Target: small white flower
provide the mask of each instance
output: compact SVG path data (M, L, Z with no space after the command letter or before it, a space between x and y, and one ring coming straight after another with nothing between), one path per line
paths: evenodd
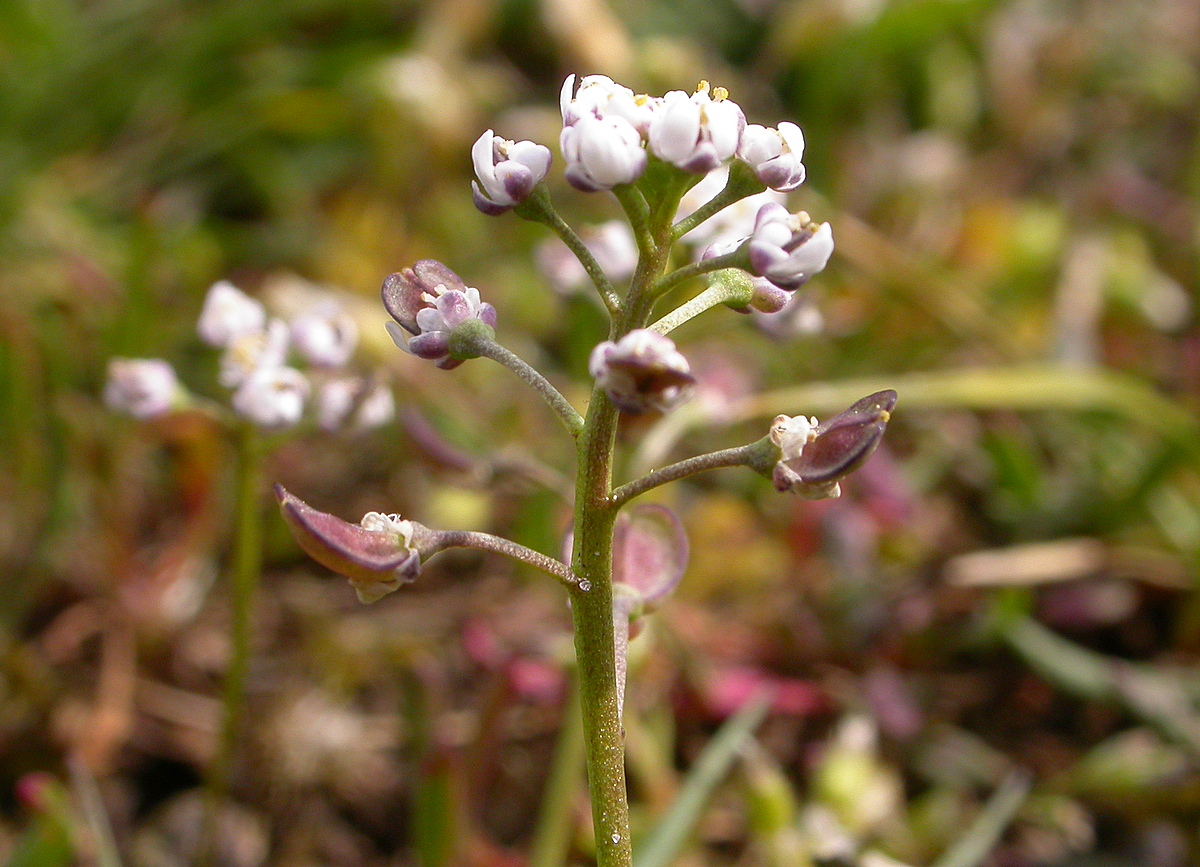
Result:
M784 289L793 290L804 284L814 275L824 269L834 249L832 231L828 222L818 225L810 221L807 213L790 214L782 205L768 204L760 209L748 249L752 273L766 279Z
M336 301L326 301L293 319L290 327L291 341L302 357L311 364L318 367L332 368L341 367L350 359L356 347L358 339L358 329L354 320Z
M379 382L369 387L367 382L360 378L337 378L324 383L317 389L315 414L318 426L327 431L334 432L348 423L357 430L365 430L379 427L391 421L395 413L395 404L393 392L385 383Z
M229 343L221 358L218 380L226 388L236 388L246 381L256 370L273 368L282 366L286 360L289 342L289 328L281 319L271 319L265 330L242 334Z
M209 345L224 349L240 336L261 331L266 320L265 309L261 303L245 294L230 282L222 280L214 284L207 293L197 325L199 336Z
M139 420L148 420L165 414L171 410L184 395L173 368L168 362L160 359L124 359L119 358L108 361L108 378L104 391L104 402L112 409L123 412Z
M560 108L564 126L570 126L586 115L597 117L614 116L623 118L637 130L641 136L645 136L655 112L662 100L644 95L635 95L632 90L603 75L589 75L581 79L578 91L574 90L575 77L573 73L567 77L560 92Z
M771 189L784 192L794 190L805 180L806 172L802 162L804 147L804 138L799 126L789 122L782 122L777 129L751 124L745 128L736 155L751 167L760 181Z
M392 389L385 383L379 382L361 399L354 423L357 428L366 430L381 427L392 421L395 416L395 399Z
M739 106L728 99L725 89L717 87L710 96L708 82L702 81L696 93L690 97L682 91L668 92L655 112L648 131L649 148L659 158L685 171L702 174L709 172L731 159L737 151L745 124L745 117Z
M588 114L563 129L560 138L560 147L566 164L565 177L577 189L587 192L611 189L616 186L631 183L639 178L647 166L647 156L637 129L625 118L615 115L600 117Z
M617 341L605 341L595 347L589 358L589 371L617 407L626 413L638 414L650 411L666 412L686 396L695 381L687 361L669 338L647 329L635 329Z
M301 418L305 401L309 395L310 387L308 380L301 372L291 367L278 366L259 368L253 371L233 395L232 406L238 415L264 429L279 429L295 425Z
M792 460L799 457L804 447L816 437L815 431L819 423L815 417L811 417L779 415L774 419L770 431L771 441L781 449L781 460Z
M548 172L552 158L548 147L529 141L514 142L497 136L489 128L476 142L472 149L472 157L477 180L472 182L473 197L477 208L485 214L494 215L505 212L526 199L536 185L542 181Z

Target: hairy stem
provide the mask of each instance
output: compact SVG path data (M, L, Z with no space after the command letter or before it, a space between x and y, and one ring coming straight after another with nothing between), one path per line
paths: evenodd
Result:
M468 548L501 554L510 558L534 567L556 578L570 590L586 590L580 586L580 580L570 568L558 560L501 537L481 532L467 531L442 531L438 534L438 551L453 547Z
M609 279L584 242L566 222L551 208L543 217L544 224L551 228L578 259L598 291L611 316L617 316L620 312L622 302Z
M511 370L523 381L536 391L556 414L569 433L576 439L584 428L584 420L564 396L538 371L514 353L493 340L480 339L472 342L472 347L480 356L490 358Z
M770 473L770 468L779 458L779 450L767 436L757 442L692 457L653 471L614 490L610 497L610 503L618 509L632 499L661 485L705 471L727 467L744 466Z
M746 255L739 249L723 255L701 260L679 268L663 277L654 285L653 292L655 296L661 295L670 289L692 278L717 271L746 264Z
M720 305L732 303L736 306L749 303L753 291L747 285L731 282L714 282L710 286L687 302L648 326L649 329L665 335L704 312Z

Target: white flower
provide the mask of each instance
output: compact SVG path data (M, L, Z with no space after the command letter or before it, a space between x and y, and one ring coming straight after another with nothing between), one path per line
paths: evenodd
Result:
M582 117L572 124L563 128L560 138L560 148L567 166L565 172L566 179L576 188L586 192L607 190L619 185L631 183L639 178L647 166L647 156L637 129L627 119L615 115L599 118L589 114Z
M199 336L209 345L223 349L240 336L261 331L266 320L265 309L261 303L245 294L231 283L223 280L214 284L207 293L197 325Z
M768 189L760 193L746 197L728 206L683 236L682 240L693 244L698 254L708 245L720 245L724 248L734 249L753 232L756 215L764 204L772 203L783 204L787 199L783 193ZM676 217L677 221L687 217L722 191L728 182L729 168L723 165L709 174L686 193L681 201Z
M832 231L828 222L818 225L810 221L807 213L790 214L782 205L768 204L760 209L748 249L752 273L768 280L783 289L793 290L804 284L814 275L824 269L834 249Z
M819 423L815 417L792 416L778 415L773 422L770 431L771 441L781 449L781 460L792 460L799 457L804 447L816 437L815 431Z
M704 174L723 164L735 155L745 126L745 116L738 105L727 99L725 88L716 88L710 97L708 82L702 81L696 93L690 97L682 91L668 92L655 112L648 130L650 150L661 159L689 172Z
M578 234L584 245L592 254L600 268L612 282L621 282L633 274L638 258L636 243L628 223L622 220L613 220L599 225L581 227ZM588 275L580 262L565 244L557 238L549 238L537 248L536 254L539 267L556 290L566 293L579 287L588 280Z
M278 429L294 425L300 420L310 388L308 380L300 371L290 367L273 366L255 369L233 395L232 406L236 413L259 427L267 429Z
M395 416L395 398L391 388L387 384L379 382L361 399L354 423L358 429L373 429L389 423Z
M282 320L272 318L265 329L240 335L230 342L221 358L218 380L226 388L237 388L258 370L279 367L285 363L289 342L289 329Z
M514 142L497 136L489 129L477 140L472 149L472 157L477 181L472 182L473 197L477 208L485 214L494 215L505 212L526 199L536 185L544 179L549 169L552 157L548 147L529 141Z
M124 359L119 358L108 361L108 378L104 391L104 402L112 409L123 412L139 420L147 420L166 414L177 404L184 395L173 368L168 362L160 359Z
M643 137L647 132L653 115L661 100L644 95L635 95L632 90L603 75L589 75L581 79L578 91L574 91L575 77L573 73L565 80L560 92L560 108L564 126L570 126L586 115L597 117L614 116L626 119Z
M290 326L291 340L299 353L311 364L318 367L334 368L343 366L352 356L358 341L358 328L353 318L345 312L337 302L327 300L293 319Z
M589 371L619 409L630 414L639 414L652 410L664 413L685 397L695 381L687 361L669 338L647 329L635 329L616 342L606 341L596 346L589 357Z
M753 123L745 128L736 155L751 167L760 181L769 188L784 192L794 190L805 180L806 172L802 162L804 146L804 138L799 126L789 122L782 122L776 130Z

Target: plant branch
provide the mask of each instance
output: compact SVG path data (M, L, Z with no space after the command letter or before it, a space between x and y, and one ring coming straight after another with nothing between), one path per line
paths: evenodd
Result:
M610 503L618 509L630 500L659 486L705 471L727 467L744 466L769 473L770 469L779 458L779 449L767 436L754 443L704 454L680 461L653 471L614 490L610 497Z
M615 316L620 313L622 302L611 282L587 246L574 230L559 216L557 212L551 209L544 214L542 222L552 229L577 258L591 279L611 316Z
M584 420L564 396L538 371L514 353L492 339L478 339L471 342L471 348L480 356L490 358L511 370L523 381L536 391L556 414L572 437L578 438L584 426Z
M500 554L534 567L556 578L570 590L586 592L587 588L581 584L578 576L565 564L558 560L504 538L481 532L480 531L438 531L437 550L443 550L453 547L468 548Z
M663 277L654 285L652 292L656 297L660 296L670 289L690 279L717 271L740 266L746 263L746 255L739 249L723 255L701 260L679 268Z

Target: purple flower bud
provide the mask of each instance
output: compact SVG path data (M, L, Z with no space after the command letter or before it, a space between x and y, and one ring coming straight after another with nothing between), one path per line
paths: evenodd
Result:
M728 99L724 88L716 88L710 97L708 82L702 81L695 94L691 96L682 91L673 91L667 94L655 111L648 130L649 148L660 159L688 172L706 174L731 159L736 153L746 124L744 115L739 106Z
M863 464L879 444L897 399L896 391L885 390L863 398L846 410L823 423L818 424L815 418L779 416L773 422L770 434L772 441L780 448L781 456L774 469L773 480L779 491L791 491L809 499L832 498L840 495L840 480Z
M812 222L804 211L791 215L781 204L765 204L758 212L754 231L748 245L751 273L765 278L781 288L791 291L801 286L825 267L834 249L832 232L828 222L818 225Z
M450 334L466 321L476 319L493 329L496 323L496 311L492 305L482 301L478 289L467 287L457 275L443 264L434 260L420 260L411 268L389 275L382 285L382 297L385 308L395 321L387 324L387 330L398 347L419 357L434 361L439 368L448 369L458 366L462 360L449 357ZM405 330L413 337L406 340Z
M138 420L148 420L164 415L186 398L186 394L179 383L173 368L168 362L160 359L119 359L111 359L108 364L108 378L104 391L104 401L110 408L127 414Z
M490 128L476 142L471 152L477 180L472 182L473 198L478 209L487 215L497 215L505 212L526 199L536 185L544 179L549 169L552 157L548 148L530 141L513 142L494 135Z
M277 484L275 490L283 516L298 544L313 559L348 579L363 603L373 602L417 578L421 563L420 541L437 534L414 522L402 520L397 516L368 511L360 525L351 524L336 517L312 508Z
M669 338L647 329L635 329L616 342L606 341L595 347L589 359L589 371L619 409L631 415L652 411L665 412L685 397L695 381L687 361Z
M747 126L744 132L736 155L751 167L760 181L771 189L784 192L794 190L804 181L806 172L801 160L804 148L804 138L799 126L785 121L777 129L767 128L754 124Z

